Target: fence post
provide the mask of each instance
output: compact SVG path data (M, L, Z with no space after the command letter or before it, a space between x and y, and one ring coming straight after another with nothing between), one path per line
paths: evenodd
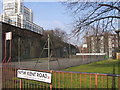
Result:
M20 90L22 90L22 80L20 78Z
M98 86L98 76L99 75L95 74L95 89L97 90Z
M118 90L120 90L120 76L118 76Z
M50 84L50 90L52 90L52 83ZM50 72L52 75L53 71L52 70ZM52 77L51 77L52 78ZM52 79L51 79L52 80Z
M52 90L52 84L50 84L50 90Z

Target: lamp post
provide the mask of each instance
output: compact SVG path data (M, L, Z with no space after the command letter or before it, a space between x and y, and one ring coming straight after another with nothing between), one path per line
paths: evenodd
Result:
M50 70L50 37L48 33L48 70Z

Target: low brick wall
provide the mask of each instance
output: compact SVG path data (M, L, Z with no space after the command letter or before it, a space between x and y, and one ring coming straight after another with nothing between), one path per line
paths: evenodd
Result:
M102 59L107 59L105 55L71 55L71 58L80 58L89 59L87 58L92 59L96 59L94 58L99 59L97 58Z

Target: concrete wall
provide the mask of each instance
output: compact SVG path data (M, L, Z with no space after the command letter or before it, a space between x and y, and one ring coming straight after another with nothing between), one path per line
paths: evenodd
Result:
M3 23L1 21L2 27L2 36L3 44L3 48L2 52L4 53L4 45L5 33L8 32L12 32L12 61L19 61L17 60L23 61L30 60L34 58L45 57L47 57L47 50L44 50L43 54L42 52L42 57L41 54L41 53L45 44L46 40L47 39L42 38L42 35L39 34L31 31L29 30L23 29L13 26L9 24ZM61 42L62 43L64 43L61 46L56 48L53 46L51 48L54 53L52 54L56 53L56 54L52 56L59 57L64 57L68 56L69 52L69 47L71 47L70 50L70 54L72 54L72 51L77 49L76 48L76 47L72 45L69 46L69 44ZM9 49L10 49L9 47L10 41L7 41L7 60L9 57ZM65 52L64 53L64 48L65 46L67 51Z
M12 32L12 61L18 61L18 59L22 60L34 58L38 58L39 57L43 47L42 47L44 42L41 40L42 35L36 33L28 30L19 28L8 24L4 23L1 22L2 26L2 33L1 37L2 35L3 45L3 49L4 47L4 42L5 36L5 32ZM7 41L7 60L9 56L9 49L10 49L9 47L10 41ZM4 53L4 50L1 51Z

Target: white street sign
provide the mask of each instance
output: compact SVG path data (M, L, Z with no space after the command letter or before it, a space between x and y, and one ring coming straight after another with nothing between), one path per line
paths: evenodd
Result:
M22 70L18 69L17 72L17 77L20 78L28 79L33 80L39 81L47 83L51 83L52 78L52 74L50 73L42 72L34 71L26 70Z
M6 35L6 40L11 40L12 38L12 32L7 32Z

